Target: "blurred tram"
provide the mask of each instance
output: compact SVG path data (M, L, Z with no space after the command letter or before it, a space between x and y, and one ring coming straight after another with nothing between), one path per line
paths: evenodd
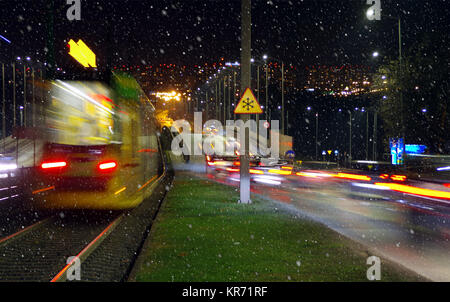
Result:
M43 148L33 185L33 203L40 208L65 209L125 209L137 206L152 193L152 185L163 173L164 167L159 139L161 128L155 117L155 109L134 78L126 74L112 72L108 83L97 81L54 80L47 83L48 96L42 107Z

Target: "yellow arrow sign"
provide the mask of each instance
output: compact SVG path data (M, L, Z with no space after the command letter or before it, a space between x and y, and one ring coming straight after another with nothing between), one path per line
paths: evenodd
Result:
M77 42L76 42L71 39L68 43L70 48L69 55L70 55L81 64L85 67L97 67L96 62L96 55L87 46L81 39Z
M239 102L234 111L235 114L262 114L263 112L258 102L255 97L250 88L247 88L244 92Z

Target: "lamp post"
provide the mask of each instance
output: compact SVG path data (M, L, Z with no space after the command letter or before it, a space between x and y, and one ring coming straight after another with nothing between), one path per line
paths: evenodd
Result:
M284 63L282 63L282 97L282 123L281 134L284 135L285 133L285 113L284 115L285 110L284 99Z
M402 75L402 43L401 22L401 18L399 17L397 18L389 16L384 16L389 19L396 20L398 24L398 52L399 66L398 73L400 79ZM405 131L404 122L403 101L403 96L401 88L399 87L400 108L401 112L400 117L401 121L401 125L400 134L403 139L404 137L404 129ZM374 20L374 18L373 17L378 13L372 8L371 8L367 10L366 15L369 20ZM378 20L382 18L380 17Z
M16 68L15 67L15 62L12 63L13 75L13 127L17 126L16 125L16 86L15 77L16 79L15 72Z
M218 81L216 81L215 90L215 119L218 120Z
M208 90L206 90L206 108L205 115L205 119L208 120L209 116L209 103L208 94Z
M280 60L274 58L270 58L276 62L281 63L281 96L282 100L281 109L281 134L285 134L285 115L284 94L284 87L285 83L284 74L284 62ZM266 111L268 107L268 100L267 96L268 88L268 84L267 82L268 76L267 72L268 66L266 68ZM264 54L263 59L267 61L268 56Z
M318 119L319 115L317 111L315 114L315 160L318 160ZM312 109L312 108L308 106L307 109L309 111L313 110Z
M6 102L5 95L5 67L3 62L2 64L2 138L4 139L6 136L6 126L5 107ZM5 151L4 149L3 152Z
M226 125L226 106L227 108L226 101L226 93L227 81L227 77L228 76L224 75L223 82L223 104L222 102L223 110L223 125Z
M23 91L24 93L24 104L22 110L23 108L24 114L24 118L25 124L21 123L21 126L25 126L26 128L27 121L26 123L27 117L27 93L26 76L26 66L25 63L23 67L24 85Z
M349 112L349 165L351 169L352 153L352 113L350 109Z
M376 161L377 159L377 131L376 133L377 125L377 113L375 110L374 115L374 126L373 133L373 160Z
M268 57L267 55L263 55L263 59L265 63L265 105L266 117L266 121L269 121L270 119L268 101L268 66L267 61L266 63Z
M367 110L367 112L363 107L362 112L366 111L366 153L365 159L368 160L369 156L369 110Z
M257 98L258 102L260 102L260 98L259 100L260 94L260 80L259 69L259 65L257 65ZM257 135L259 135L259 114L256 114L256 119L257 131Z
M316 134L315 150L316 154L316 161L318 158L318 114L317 111L315 115L316 117L316 128L315 126Z
M23 114L24 106L19 106L20 114L20 126L23 126Z
M236 71L233 71L233 99L232 97L233 103L233 119L235 122L236 118L236 114L234 113L234 109L236 105L235 99L236 95Z

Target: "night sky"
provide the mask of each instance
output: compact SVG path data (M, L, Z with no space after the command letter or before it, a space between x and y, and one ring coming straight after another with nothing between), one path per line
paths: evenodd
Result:
M68 38L82 38L96 53L101 63L105 56L111 57L114 64L153 64L160 63L193 64L218 61L222 57L233 61L239 59L240 38L240 1L130 1L82 1L82 20L69 22L66 18L67 0L54 0L54 23L55 53L63 52ZM375 49L382 55L396 56L398 46L396 21L383 17L388 15L402 18L403 28L402 38L406 50L421 33L435 31L448 34L449 14L449 2L444 0L428 1L409 0L395 1L381 0L382 11L382 21L368 21L364 14L368 6L361 0L332 1L328 0L280 1L253 1L252 15L252 40L253 56L259 57L266 53L273 57L298 65L323 64L370 64L370 55ZM9 46L18 55L43 56L49 31L47 26L49 18L45 6L46 1L24 1L2 0L2 17L0 21L0 33L12 41L11 46L2 41L0 45L2 53Z

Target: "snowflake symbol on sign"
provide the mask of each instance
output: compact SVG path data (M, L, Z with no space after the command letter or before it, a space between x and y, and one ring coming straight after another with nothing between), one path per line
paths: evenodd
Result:
M255 106L252 105L254 101L252 99L251 101L249 97L248 96L246 100L243 100L243 108L247 110L247 111L251 111L249 110Z

